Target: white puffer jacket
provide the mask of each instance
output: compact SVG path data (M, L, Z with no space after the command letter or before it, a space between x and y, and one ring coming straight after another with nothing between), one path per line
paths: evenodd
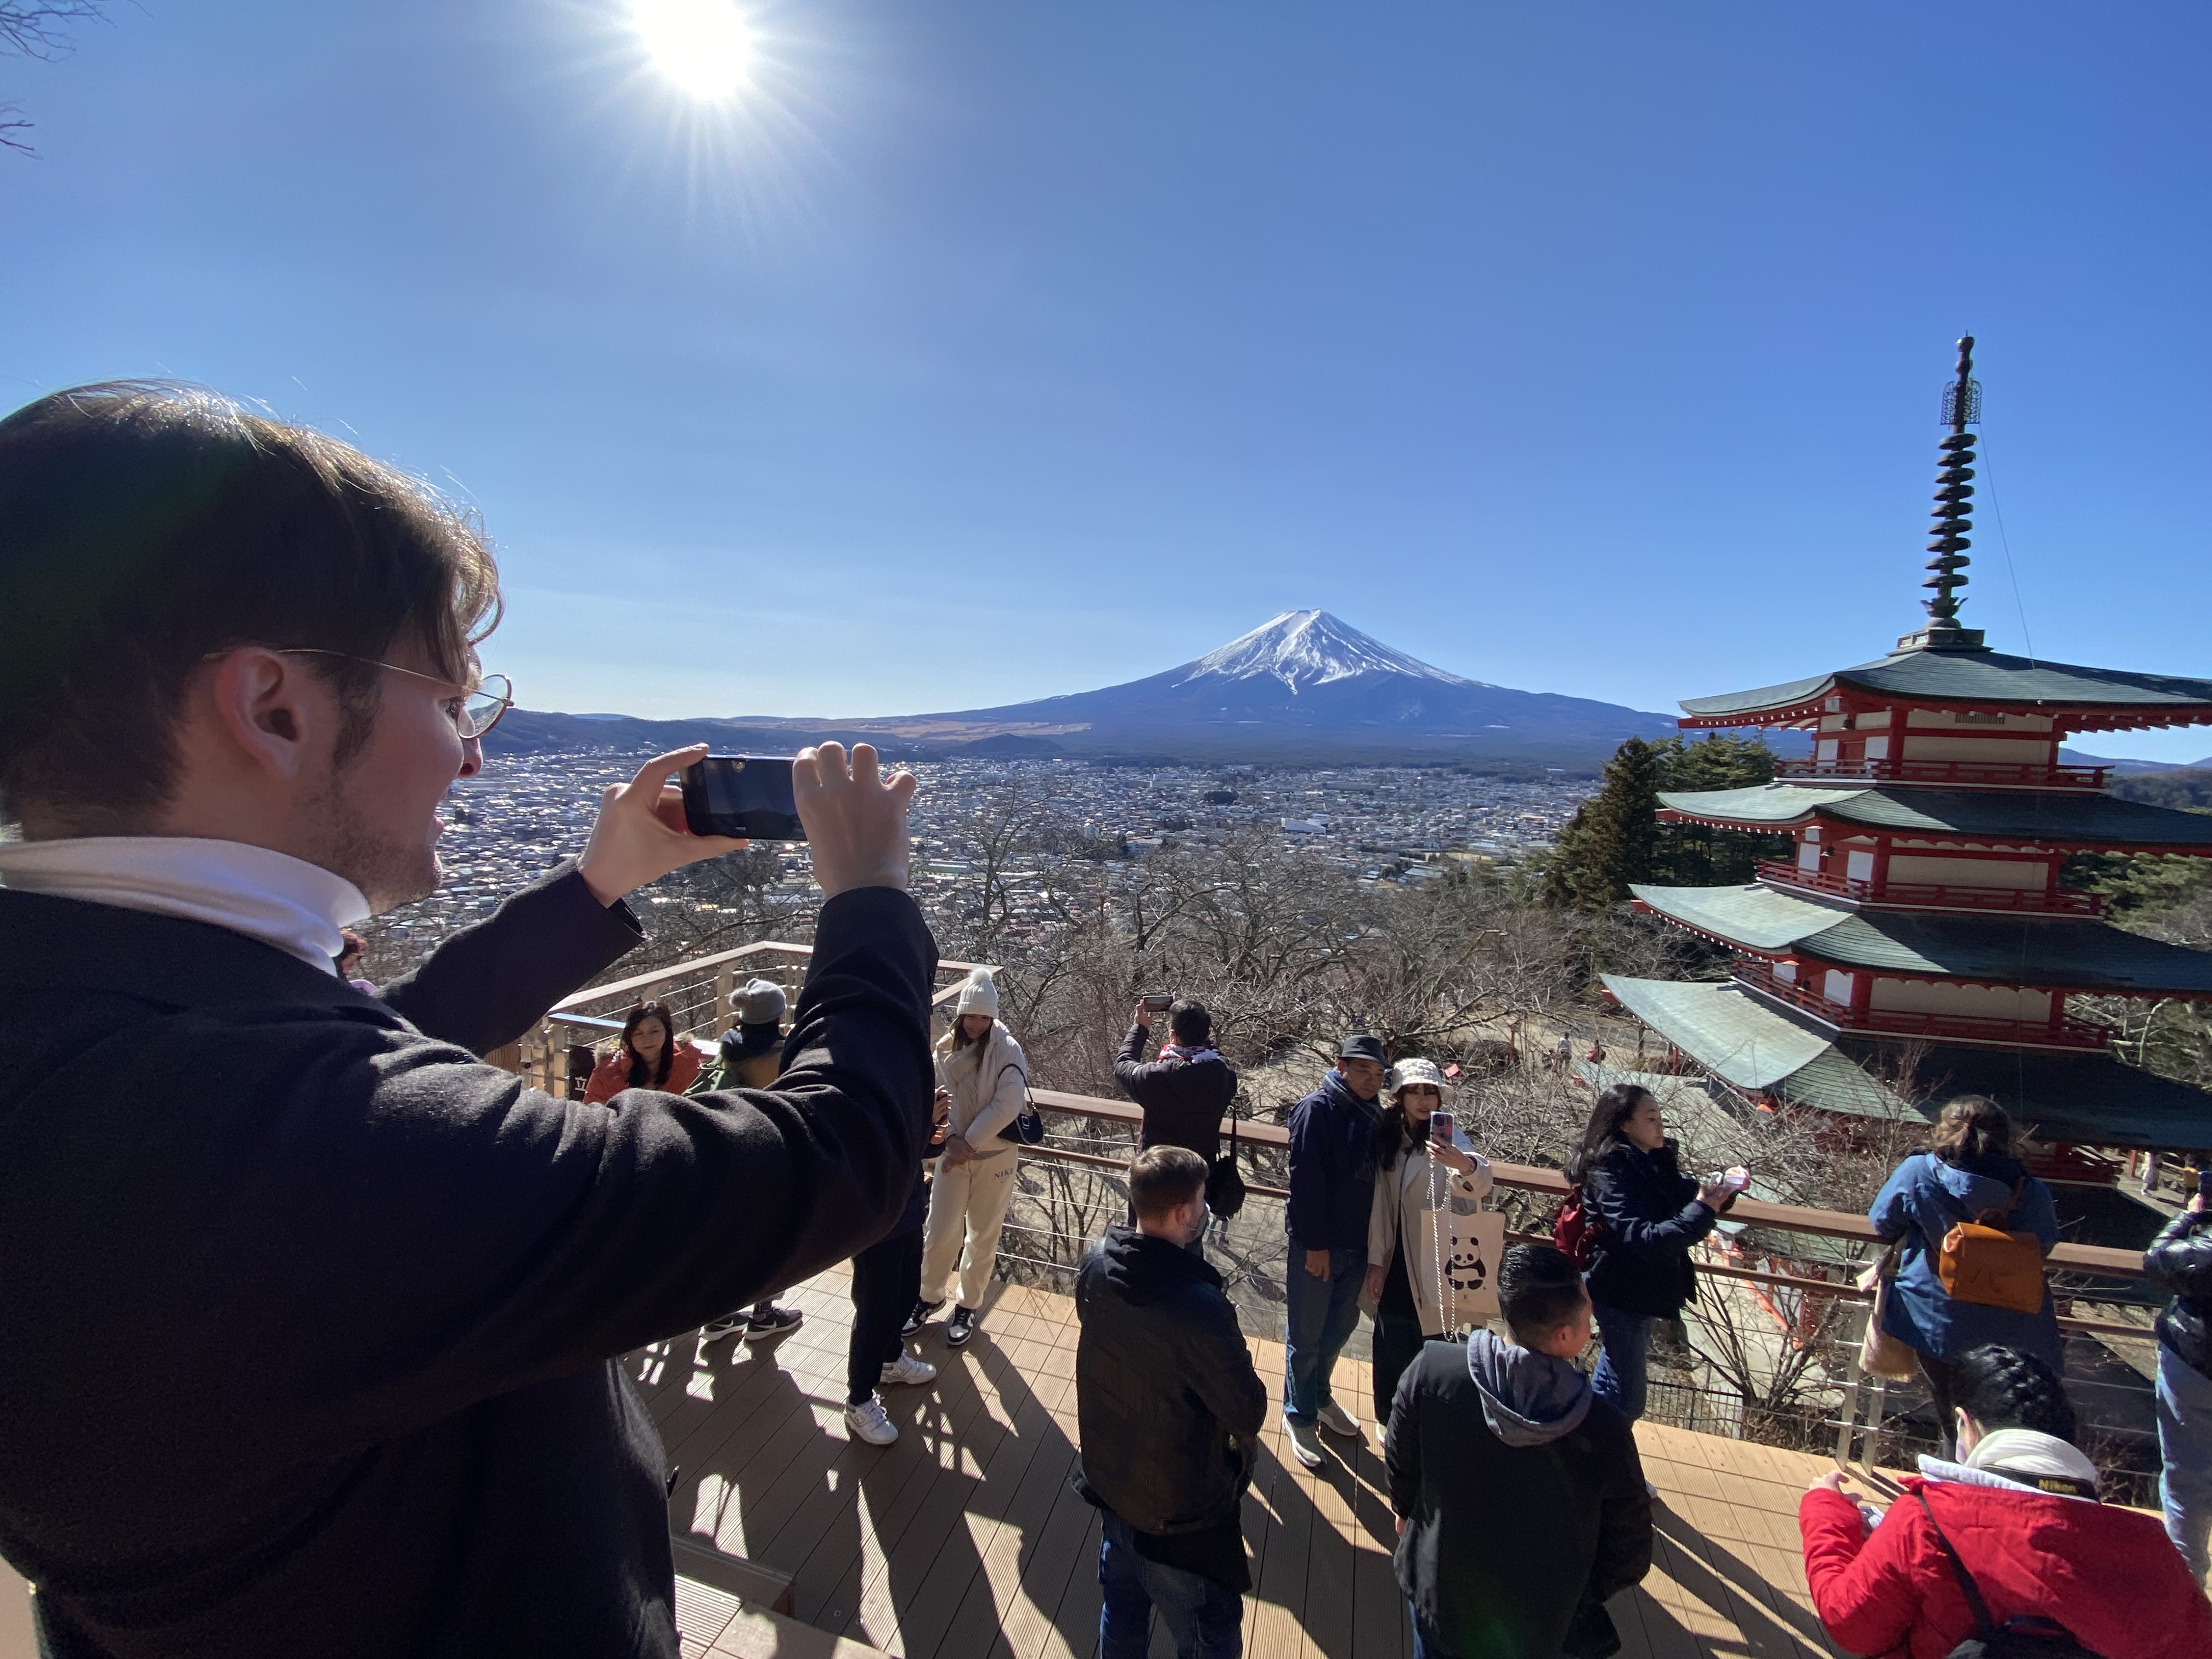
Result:
M1431 1158L1425 1144L1404 1148L1392 1167L1376 1170L1369 1233L1368 1260L1370 1266L1388 1267L1395 1251L1404 1249L1407 1275L1425 1335L1440 1334L1445 1328L1438 1279L1437 1217L1448 1205L1460 1216L1474 1215L1494 1185L1487 1159L1474 1152L1474 1172L1462 1176Z
M995 1020L986 1039L954 1049L951 1031L938 1042L935 1064L938 1085L950 1092L950 1132L964 1138L980 1156L1015 1150L1014 1143L999 1139L1000 1132L1012 1124L1026 1098L1027 1065L1023 1051L1005 1024Z

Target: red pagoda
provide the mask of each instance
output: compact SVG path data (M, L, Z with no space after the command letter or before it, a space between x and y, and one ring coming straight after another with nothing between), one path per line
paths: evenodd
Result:
M1979 400L1969 338L1960 341L1956 381L1946 389L1926 623L1881 660L1778 686L1683 702L1683 729L1794 728L1812 733L1811 757L1782 762L1769 786L1662 795L1662 818L1794 838L1795 857L1761 863L1753 885L1712 888L1636 887L1640 906L1735 953L1733 981L1698 984L1607 977L1614 998L1678 1049L1753 1103L1887 1117L1966 1091L1993 1096L2039 1139L2088 1147L2212 1148L2212 1095L2122 1063L2111 1051L2112 1027L2080 1017L2069 997L2212 1000L2212 955L2126 933L2100 918L2100 899L2061 884L2067 856L2083 852L2212 856L2212 817L2127 801L2106 793L2106 768L2064 763L2059 745L2070 734L2212 724L2212 682L2057 664L1995 652L1957 620L1966 557Z

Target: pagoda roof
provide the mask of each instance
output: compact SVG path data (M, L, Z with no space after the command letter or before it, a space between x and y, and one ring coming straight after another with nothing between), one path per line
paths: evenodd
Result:
M1776 686L1680 702L1686 727L1800 723L1814 719L1830 694L1846 688L1890 702L1977 708L2021 704L2075 715L2065 723L2073 729L2118 730L2212 723L2212 681L2053 663L1981 649L1923 648L1898 651L1881 660Z
M1829 1040L1729 982L1663 981L1605 975L1602 981L1621 1006L1716 1076L1741 1090L1847 1115L1916 1121L1923 1116L1875 1079Z
M1932 1103L1971 1092L1995 1098L2023 1129L2040 1138L2080 1145L2184 1150L2212 1149L2212 1094L2124 1064L2108 1054L2059 1055L1945 1045L1908 1048L1877 1038L1848 1037L1832 1042L1729 984L1649 981L1607 975L1603 981L1624 1007L1713 1074L1741 1088L1803 1106L1850 1115L1917 1121L1933 1115ZM1867 1063L1905 1059L1917 1052L1910 1087L1930 1106L1911 1105L1864 1069Z
M2089 791L2003 791L1945 790L1893 784L1826 784L1781 781L1734 790L1661 793L1659 799L1667 809L1696 819L1784 830L1818 819L1911 835L2049 845L2105 845L2139 848L2212 849L2212 815L2145 804Z
M1797 956L1880 973L1960 980L1977 983L2120 994L2212 997L2212 953L2149 939L2094 920L2069 917L1851 911L1755 885L1708 888L1631 887L1635 898L1671 921L1755 955Z

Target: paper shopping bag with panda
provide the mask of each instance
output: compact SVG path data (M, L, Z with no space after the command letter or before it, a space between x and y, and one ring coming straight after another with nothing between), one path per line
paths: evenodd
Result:
M1494 1280L1504 1249L1505 1218L1502 1212L1487 1210L1462 1214L1452 1205L1439 1214L1440 1273L1439 1287L1445 1331L1449 1334L1463 1334L1498 1316L1501 1310Z

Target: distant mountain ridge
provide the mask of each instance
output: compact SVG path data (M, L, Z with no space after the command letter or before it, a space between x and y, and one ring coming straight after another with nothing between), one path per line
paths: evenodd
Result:
M1273 763L1418 761L1594 769L1629 735L1658 738L1675 732L1674 718L1588 699L1522 691L1455 675L1389 647L1322 611L1287 611L1197 659L1125 684L993 708L904 716L820 720L750 717L658 721L515 710L495 733L491 747L521 752L704 740L721 748L790 748L811 740L866 738L902 758L999 754L1200 763L1248 760Z
M1286 611L1196 659L1124 684L997 707L915 715L799 720L774 717L646 720L605 714L566 714L514 710L492 735L494 751L541 752L708 743L723 751L787 752L811 741L867 739L896 759L1024 756L1199 763L1248 761L1277 764L1413 762L1470 764L1507 770L1549 767L1594 772L1626 737L1668 738L1678 730L1673 716L1557 694L1528 692L1455 675L1382 643L1322 610ZM1805 752L1803 733L1771 732L1769 742L1782 754Z

